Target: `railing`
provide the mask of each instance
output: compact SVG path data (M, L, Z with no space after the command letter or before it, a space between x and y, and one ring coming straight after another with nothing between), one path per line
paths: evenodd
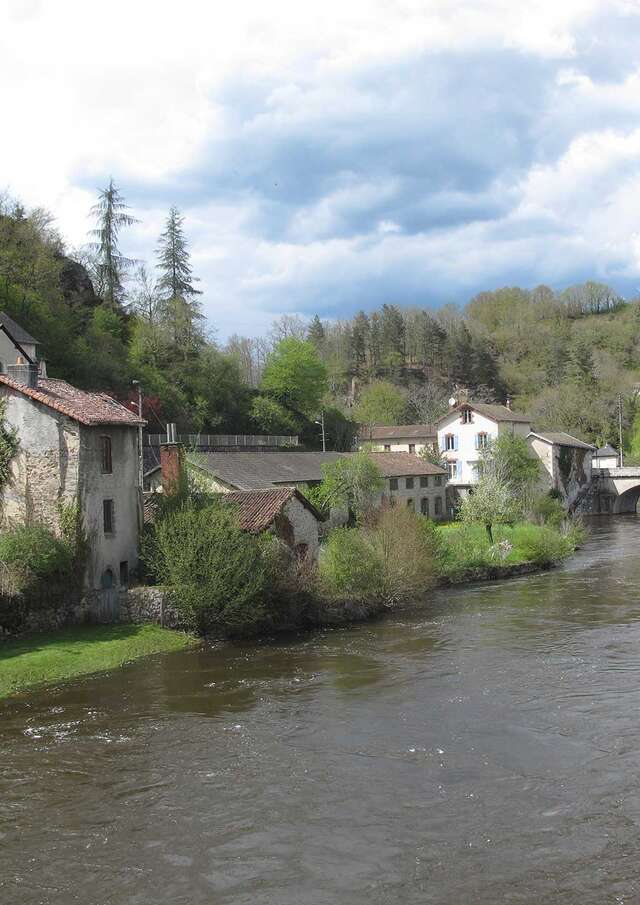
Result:
M298 436L268 435L222 435L200 434L189 434L187 435L178 435L178 441L187 448L246 447L268 447L287 448L299 446ZM166 442L166 436L162 434L145 434L144 445L149 446L159 446Z

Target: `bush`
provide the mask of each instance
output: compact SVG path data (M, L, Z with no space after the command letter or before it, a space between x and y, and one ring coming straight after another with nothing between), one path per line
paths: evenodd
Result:
M43 525L17 526L0 535L0 562L6 567L5 578L14 591L22 591L29 585L67 580L72 576L74 557L72 547L63 539L57 538L50 529Z
M559 529L567 519L567 513L559 499L557 497L547 494L540 497L534 502L532 515L540 523L545 524Z
M383 589L383 570L382 563L371 546L364 530L340 527L331 531L321 551L319 563L319 576L322 588L329 596L337 598L348 598L357 600L374 599L381 596Z
M548 526L538 526L530 524L520 524L513 529L513 541L524 559L541 565L548 565L561 560L570 554L575 548L567 536Z
M424 591L432 584L435 571L433 539L423 524L423 519L406 507L395 507L382 510L374 527L368 531L370 544L382 565L383 583L383 593L386 601L391 603Z
M242 531L232 509L219 501L200 509L188 506L170 513L156 525L154 542L147 547L146 555L159 581L172 589L176 606L186 624L202 633L217 625L231 632L245 631L256 625L265 615L263 602L266 580L266 572L260 540Z
M360 600L381 598L388 604L424 591L432 584L435 571L435 547L433 535L425 525L425 521L407 508L398 507L382 510L371 524L357 529L337 528L332 531L322 551L319 566L321 585L330 596Z

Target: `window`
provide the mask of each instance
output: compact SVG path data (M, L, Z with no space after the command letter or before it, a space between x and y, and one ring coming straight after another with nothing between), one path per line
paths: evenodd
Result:
M113 571L108 567L103 573L101 577L101 588L104 590L108 590L114 588L114 576Z
M394 490L398 490L398 479L396 478L390 478L389 481L389 489L393 491Z
M461 416L461 423L468 424L473 422L473 412L469 409L464 409Z
M485 468L485 463L482 461L477 461L473 463L473 468L475 476L479 478L484 474Z
M406 502L407 508L413 510L415 510L415 506L414 499L412 498L408 498Z
M421 476L420 479L420 487L423 488L428 488L429 484L428 480L428 476Z
M436 497L435 502L435 515L437 516L442 514L442 498L440 497Z
M429 516L429 499L426 497L422 497L420 505L421 514L425 516Z
M105 534L111 534L114 530L114 501L111 499L103 500L103 528Z
M408 449L409 453L415 453L415 444L411 443L410 442Z
M447 465L449 480L455 480L458 476L458 461L449 461Z
M444 438L444 449L447 451L456 450L458 446L457 441L456 435L452 434L446 434Z
M412 477L409 477L405 478L405 485L406 489L413 489L414 485L414 478Z
M488 447L489 443L489 438L487 432L481 432L476 435L476 440L475 445L476 449L483 449Z
M434 478L434 486L438 487L442 486L442 476L440 475L435 475Z
M101 450L101 470L103 474L112 474L112 453L111 438L108 436L100 436Z
M128 561L122 561L119 566L120 578L120 587L128 587L129 583L129 568Z
M391 445L389 444L384 444L384 451L386 452L390 452L391 450Z

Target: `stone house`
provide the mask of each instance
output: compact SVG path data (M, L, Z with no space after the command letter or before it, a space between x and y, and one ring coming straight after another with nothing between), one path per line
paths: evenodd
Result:
M300 557L317 558L319 547L319 527L324 518L297 488L282 487L247 491L234 491L224 494L224 499L236 509L242 530L254 534L259 534L269 531L281 540Z
M353 455L353 453L335 452L237 452L209 453L186 457L192 468L205 477L210 488L219 492L261 489L268 487L299 487L319 484L323 478L322 466ZM378 503L401 503L434 518L442 518L446 513L446 472L441 468L426 461L415 455L403 452L392 453L371 453L371 457L381 470L385 485L378 497ZM340 510L333 510L328 525L344 523L348 514Z
M437 432L435 426L426 424L386 426L388 425L361 426L359 438L359 448L380 452L403 452L419 454L426 446L431 447L437 445Z
M569 510L573 509L581 497L587 493L590 488L592 479L592 457L597 448L564 432L532 431L528 437L529 446L542 464L541 475L541 489L545 491L556 490L561 496L564 504Z
M11 463L11 476L0 506L0 525L5 528L13 524L44 523L55 531L59 530L59 505L78 500L91 551L85 578L86 586L93 589L128 585L130 574L138 565L138 543L141 515L138 462L138 430L140 422L134 414L106 394L82 391L61 380L39 377L36 364L17 364L7 366L8 374L0 374L0 396L5 402L5 424L18 432L19 448Z

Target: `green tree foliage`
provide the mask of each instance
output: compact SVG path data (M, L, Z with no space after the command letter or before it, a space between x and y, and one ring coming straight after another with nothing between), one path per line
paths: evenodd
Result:
M193 276L188 245L183 226L184 220L176 207L171 206L165 228L160 237L157 250L157 268L160 273L157 286L162 302L164 321L171 333L174 348L185 361L204 344L201 323L204 319L196 296L203 294L193 284L197 281Z
M370 384L363 389L354 412L355 417L360 423L368 425L380 424L385 425L404 424L407 419L407 397L397 386L388 381L378 380Z
M512 487L498 475L492 471L481 477L471 492L463 499L459 508L459 519L466 524L479 523L484 524L490 544L493 544L493 525L500 523L511 523L516 519L518 512L517 502Z
M232 508L221 503L212 503L199 509L189 505L175 510L160 521L155 530L155 541L147 550L148 563L160 581L171 589L177 607L186 624L203 633L215 627L222 628L232 633L250 631L264 616L265 567L259 539L241 531Z
M0 563L2 567L0 579L4 593L21 593L33 588L63 582L69 587L73 582L74 551L64 538L57 537L48 526L37 524L16 526L0 534Z
M290 337L280 341L267 359L261 383L261 391L291 411L310 417L319 412L321 401L327 390L327 370L314 345L309 341L305 341Z
M377 494L381 492L384 485L383 477L379 467L372 458L364 452L359 452L352 455L322 466L323 478L316 500L321 503L321 508L327 511L334 507L346 508L357 518L361 518L371 507Z
M319 576L323 591L330 597L346 599L351 601L366 600L374 600L382 595L384 579L382 561L371 545L367 536L361 529L347 528L336 528L331 531L322 549L319 564Z
M124 297L123 279L126 272L134 263L121 253L119 247L119 237L122 229L137 222L128 212L128 207L112 177L108 186L99 192L98 201L90 211L96 222L96 228L91 231L96 240L93 247L97 257L97 269L100 293L106 305L112 309L120 306Z

